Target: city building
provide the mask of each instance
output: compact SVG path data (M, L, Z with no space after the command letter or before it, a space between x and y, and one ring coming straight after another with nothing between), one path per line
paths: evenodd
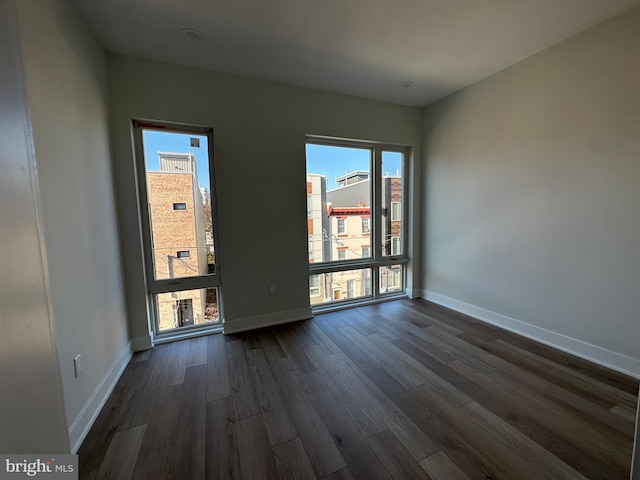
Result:
M307 174L307 195L309 247L309 262L355 260L372 257L371 220L371 185L369 171L357 170L340 175L335 179L337 187L326 191L326 177L316 174ZM329 302L369 296L372 294L372 273L370 268L362 268L314 275L310 276L310 300L312 305ZM383 255L399 255L401 251L402 227L402 180L400 175L382 177L382 247ZM399 264L381 268L380 287L382 293L396 292L402 289L402 268Z
M211 235L205 227L205 206L210 198L205 196L199 186L195 158L192 153L180 153L158 152L159 171L146 171L147 183L147 191L153 239L153 251L154 273L156 279L168 279L195 276L209 273L208 250L207 233ZM157 295L158 327L160 331L218 320L212 313L215 298L207 298L208 289L178 291Z

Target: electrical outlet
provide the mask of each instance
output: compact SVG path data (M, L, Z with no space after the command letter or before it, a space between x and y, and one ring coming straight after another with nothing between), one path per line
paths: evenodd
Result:
M73 359L74 363L74 372L75 378L78 378L80 373L81 373L81 354L79 354Z
M269 284L268 287L268 294L271 295L276 295L276 285L274 284Z

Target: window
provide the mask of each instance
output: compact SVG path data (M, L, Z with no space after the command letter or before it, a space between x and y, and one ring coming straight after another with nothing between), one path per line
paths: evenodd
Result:
M309 194L307 196L307 218L309 218L309 219L313 217L312 202L312 196L313 195Z
M338 301L356 301L372 295L371 290L371 283L372 269L368 268L364 269L359 269L310 275L309 279L310 285L310 301L312 305L326 305ZM318 289L314 289L317 281Z
M400 286L400 269L395 269L393 270L392 279L390 283L390 286L394 288L399 288Z
M166 293L161 293L155 296L155 313L156 311L159 332L181 328L186 326L209 325L219 324L220 320L217 296L217 288L198 288Z
M371 289L371 278L365 278L363 281L363 294L366 296L370 296L372 292Z
M401 244L400 237L392 237L391 242L391 255L400 255L401 253Z
M193 299L183 299L181 300L177 300L176 305L176 313L177 327L182 327L194 324L193 311Z
M310 296L312 297L319 296L320 294L320 286L319 275L311 275L309 279L309 288Z
M401 219L401 203L399 202L391 202L391 220L394 221L400 221Z
M402 291L402 274L403 270L401 265L393 265L381 267L379 272L380 282L380 290L382 294L389 293L396 293Z
M356 293L356 281L354 280L347 280L347 289L346 296L347 298L351 298L355 297Z
M149 313L156 338L168 335L174 337L198 329L213 330L222 326L218 300L220 277L216 267L217 224L213 159L210 154L213 132L209 128L167 123L133 120L133 137L138 179L138 204L141 211L140 221L145 259L145 273L150 306Z
M404 202L406 161L408 149L404 147L349 140L339 140L309 136L306 147L306 176L307 194L314 194L313 245L314 257L309 256L309 275L319 275L322 292L310 299L313 307L329 306L333 302L348 303L379 298L392 292L403 294L402 281L408 254L401 249L405 237ZM387 257L394 255L394 273L385 272L384 284L381 277L383 269L388 263Z
M402 219L403 215L404 201L403 197L405 188L404 183L404 156L402 152L394 151L383 151L381 157L382 169L384 176L381 181L382 186L381 191L383 212L379 218L381 223L383 249L382 256L399 255L402 253L400 248L405 234L405 223ZM399 237L394 241L391 237Z

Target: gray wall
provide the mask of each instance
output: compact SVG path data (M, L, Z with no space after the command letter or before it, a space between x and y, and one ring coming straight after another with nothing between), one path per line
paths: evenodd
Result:
M640 376L640 352L638 334L640 247L640 7L636 7L429 107L425 112L425 203L423 283L424 295L599 361Z
M27 97L31 114L42 205L45 238L61 373L72 448L76 446L109 387L109 383L119 372L112 369L129 358L128 337L108 133L106 67L104 54L71 4L64 0L21 0L18 15L24 57ZM78 378L74 378L73 357L81 353L82 372Z
M57 358L54 322L50 304L49 281L42 228L37 176L27 102L24 90L24 78L14 0L0 0L0 161L0 249L3 253L2 267L4 272L0 277L0 424L0 453L69 453L69 448L61 381Z
M390 142L415 146L419 159L421 144L421 110L284 85L271 82L160 63L117 55L108 55L112 134L123 240L124 265L129 302L130 328L134 339L147 335L145 295L130 130L131 118L143 118L206 125L214 128L214 146L217 174L220 241L219 256L223 284L222 288L227 325L256 325L309 311L305 173L305 133ZM275 297L267 294L267 283L275 283L277 290ZM419 279L416 275L411 287L416 288ZM411 215L419 215L417 207Z
M640 479L640 409L636 409L636 414L635 440L634 445L632 463L631 479L636 480Z

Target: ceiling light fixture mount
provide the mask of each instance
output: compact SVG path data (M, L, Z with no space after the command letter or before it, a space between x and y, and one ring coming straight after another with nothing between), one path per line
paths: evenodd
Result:
M401 83L401 87L406 89L414 86L414 82L410 81L406 81Z
M181 37L189 41L194 42L200 41L202 37L202 33L197 30L192 28L182 28L179 33Z

